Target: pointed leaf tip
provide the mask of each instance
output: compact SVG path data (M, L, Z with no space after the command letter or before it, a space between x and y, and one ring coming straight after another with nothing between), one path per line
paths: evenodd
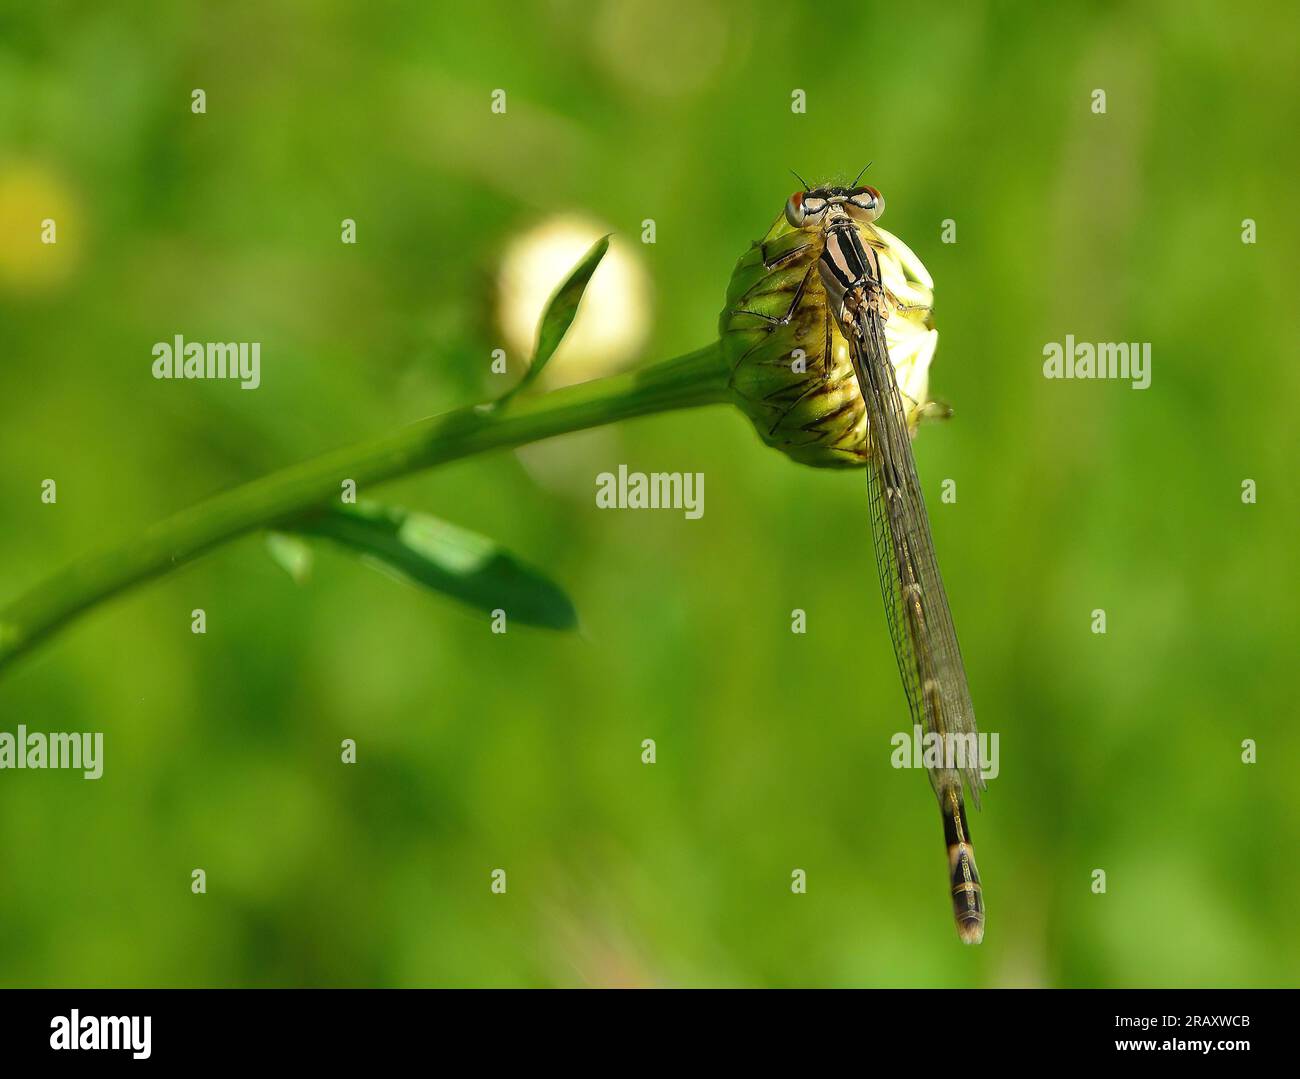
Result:
M521 389L536 379L558 348L573 323L581 300L595 271L609 249L610 233L595 242L556 290L548 302L539 324L537 347L531 363L517 389Z
M310 578L312 566L312 550L302 538L277 531L269 531L265 538L268 551L275 562L287 572L296 584L303 585Z

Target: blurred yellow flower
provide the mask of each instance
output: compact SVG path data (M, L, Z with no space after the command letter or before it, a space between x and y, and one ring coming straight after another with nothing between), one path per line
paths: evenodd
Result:
M84 217L75 197L56 173L36 163L8 161L0 164L0 264L0 289L18 293L36 293L57 287L67 279L78 264L84 231Z
M639 259L617 235L591 280L572 326L540 378L542 385L551 388L604 376L629 364L639 353L649 329L649 279ZM534 352L539 319L550 296L597 239L611 231L593 220L574 216L554 217L520 236L505 252L498 276L497 304L498 318L511 362L526 361Z

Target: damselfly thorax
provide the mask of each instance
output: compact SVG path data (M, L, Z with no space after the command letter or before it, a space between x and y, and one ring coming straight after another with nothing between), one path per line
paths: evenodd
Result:
M834 312L843 296L829 296L818 266L826 249L826 233L792 228L783 214L739 261L732 276L720 324L720 337L732 367L732 394L765 441L803 463L827 467L861 467L869 457L865 408L845 339ZM928 370L938 340L931 316L933 282L920 261L902 241L880 227L845 217L845 227L855 229L881 286L879 294L886 340L912 431L921 419L944 412L943 407L928 400Z

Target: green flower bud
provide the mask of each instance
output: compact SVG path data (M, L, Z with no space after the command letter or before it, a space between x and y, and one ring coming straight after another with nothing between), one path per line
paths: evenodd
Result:
M845 341L829 308L816 263L823 247L817 231L792 229L782 214L764 237L739 260L731 278L719 326L723 351L731 367L730 389L734 401L754 424L762 440L798 461L818 467L861 467L870 456L865 409ZM921 417L936 410L928 405L928 371L938 339L930 315L933 281L917 257L901 240L875 225L860 225L878 251L882 280L892 306L885 324L886 341L903 398L909 428L913 433Z

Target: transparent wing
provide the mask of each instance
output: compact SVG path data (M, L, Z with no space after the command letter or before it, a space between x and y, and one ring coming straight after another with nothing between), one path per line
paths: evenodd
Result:
M876 560L889 627L912 718L926 733L964 735L964 768L930 768L930 779L937 793L960 784L959 774L964 777L977 807L983 782L975 753L975 715L953 622L941 578L894 370L889 360L880 314L867 303L843 327L866 406L869 438L873 451L867 467L869 501Z

